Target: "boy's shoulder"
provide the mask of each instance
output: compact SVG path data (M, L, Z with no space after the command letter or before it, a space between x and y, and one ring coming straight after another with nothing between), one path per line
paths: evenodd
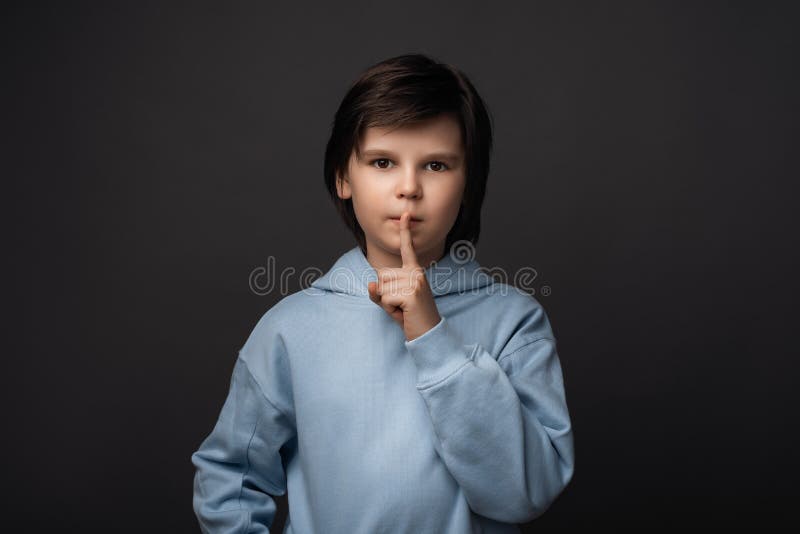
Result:
M540 301L535 297L533 293L504 282L494 281L492 284L474 290L485 295L487 303L492 306L496 306L520 313L530 313L536 311L544 312L544 308Z
M308 297L307 293L301 290L284 296L265 310L254 327L254 331L263 331L266 333L276 334L286 332L286 329L297 324L299 319L306 313L313 304Z
M533 293L509 284L500 282L495 282L485 288L484 304L487 308L486 312L492 316L498 323L503 325L502 329L507 339L504 345L504 352L512 351L528 343L545 338L555 340L554 332L545 308Z
M313 288L306 288L294 292L282 297L267 308L257 321L252 330L250 336L269 343L277 337L284 341L307 335L310 329L314 328L317 318L325 314L325 304L330 293Z

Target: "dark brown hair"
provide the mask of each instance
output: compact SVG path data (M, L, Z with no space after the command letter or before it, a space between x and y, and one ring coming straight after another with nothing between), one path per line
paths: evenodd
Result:
M454 242L466 239L476 245L480 231L480 212L486 190L492 147L492 125L488 109L467 76L454 67L422 54L405 54L382 61L369 67L350 87L336 112L325 154L324 169L325 185L340 215L366 255L366 245L364 233L356 218L351 199L341 199L337 193L336 177L345 175L353 151L360 157L360 144L366 130L371 127L398 127L432 118L444 113L453 113L459 123L465 156L466 180L462 203L456 220L446 239L445 254Z

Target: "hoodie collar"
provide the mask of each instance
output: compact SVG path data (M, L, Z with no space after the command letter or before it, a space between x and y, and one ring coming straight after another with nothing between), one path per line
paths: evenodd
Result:
M460 258L451 251L425 269L426 278L435 297L453 293L458 293L491 285L494 281L487 273L483 272L479 263L473 258ZM327 272L312 283L311 287L332 292L369 298L368 283L377 280L377 274L358 245L341 256ZM467 247L468 251L475 250Z

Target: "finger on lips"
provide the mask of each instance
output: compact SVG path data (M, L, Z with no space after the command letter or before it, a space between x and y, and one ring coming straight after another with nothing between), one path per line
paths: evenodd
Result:
M410 212L404 212L401 217L400 222L400 234L401 248L400 246L402 262L404 267L413 267L417 265L417 258L413 246L409 226Z
M411 237L411 233L409 227L410 213L406 211L401 215L400 222L400 237L401 245L400 249L403 268L413 268L418 266L418 262ZM397 311L398 307L390 304L386 302L381 293L381 288L382 284L388 284L391 292L392 284L398 282L398 274L394 270L378 271L378 281L369 282L368 289L370 299L390 313Z

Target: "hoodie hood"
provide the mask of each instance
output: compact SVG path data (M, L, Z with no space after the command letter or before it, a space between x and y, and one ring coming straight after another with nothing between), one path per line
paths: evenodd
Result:
M470 254L460 258L457 247L455 254L451 251L425 269L426 278L435 297L477 289L491 285L493 280ZM368 283L377 280L376 270L371 266L359 246L355 246L341 256L327 272L311 284L312 288L336 293L369 298ZM470 253L474 248L466 247L462 249Z

